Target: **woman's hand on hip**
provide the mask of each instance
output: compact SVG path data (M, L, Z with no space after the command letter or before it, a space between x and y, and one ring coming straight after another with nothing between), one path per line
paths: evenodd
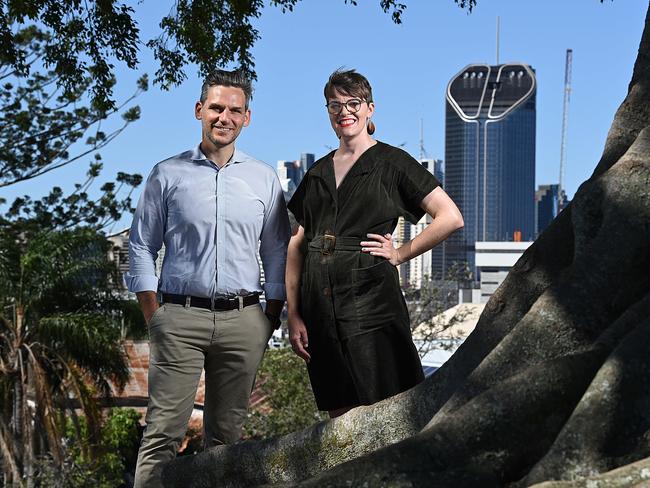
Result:
M390 262L392 265L397 266L402 263L398 250L393 246L391 234L382 235L369 233L367 236L370 240L360 242L363 252L376 256L382 257Z
M308 348L308 337L305 324L299 313L290 313L288 316L289 339L293 350L297 355L307 362L309 362L311 358L309 352L305 349Z

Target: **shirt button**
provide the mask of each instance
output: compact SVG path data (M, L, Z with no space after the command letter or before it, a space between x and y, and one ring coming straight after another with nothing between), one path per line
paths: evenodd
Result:
M323 295L326 296L330 296L331 294L331 288L327 287L323 288Z

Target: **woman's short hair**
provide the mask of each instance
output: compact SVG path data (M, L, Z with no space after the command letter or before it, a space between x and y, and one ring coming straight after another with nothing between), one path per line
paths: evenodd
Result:
M372 96L372 90L369 82L364 76L356 72L354 69L346 70L339 68L331 74L324 88L324 95L326 100L334 96L334 92L337 91L347 95L357 97L369 103L373 101Z
M234 87L242 89L245 95L246 101L246 108L248 108L250 100L252 96L253 89L251 80L245 72L240 70L229 71L218 69L207 75L202 86L200 99L201 103L205 102L209 88L213 86L219 86Z

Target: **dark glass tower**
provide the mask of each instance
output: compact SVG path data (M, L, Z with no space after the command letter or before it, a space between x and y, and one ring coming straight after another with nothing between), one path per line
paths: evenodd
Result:
M550 223L558 214L560 201L559 200L559 184L552 184L550 185L540 185L535 195L536 211L536 232L538 236Z
M301 166L302 167L304 172L305 172L310 169L313 165L315 161L315 155L312 153L302 153L300 158Z
M445 189L461 210L465 223L464 228L450 237L445 247L447 268L455 262L459 263L468 262L470 269L475 270L474 249L476 241L493 241L532 240L535 234L535 163L536 83L534 71L526 64L512 63L494 66L475 64L466 67L450 80L447 88L446 101L445 170Z
M560 191L558 183L548 185L540 185L535 194L536 216L536 237L540 234L549 226L551 222L558 214L561 210L567 206L569 202L567 201L565 191Z

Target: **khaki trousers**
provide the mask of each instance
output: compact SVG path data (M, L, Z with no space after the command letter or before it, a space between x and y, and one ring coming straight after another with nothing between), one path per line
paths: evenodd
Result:
M150 359L148 379L149 402L145 419L146 427L138 455L134 488L162 488L161 472L166 462L173 459L186 432L201 374L205 368L205 399L203 416L204 430L204 447L233 443L240 438L242 425L245 419L257 369L273 329L258 303L239 310L213 312L209 310L173 304L163 304L154 314L149 324L150 346Z

